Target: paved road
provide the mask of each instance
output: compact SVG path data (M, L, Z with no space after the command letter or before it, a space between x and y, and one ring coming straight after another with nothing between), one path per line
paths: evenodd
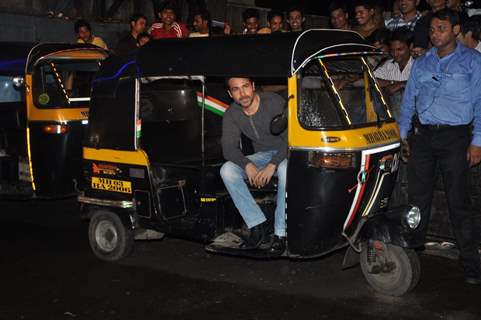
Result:
M2 230L0 237L0 319L240 319L461 319L481 319L480 288L464 285L459 267L455 261L421 254L422 276L419 286L413 292L401 298L384 297L375 293L367 285L358 267L341 272L342 253L336 253L322 259L307 261L276 260L262 261L213 255L203 252L203 245L183 240L167 238L161 241L137 242L133 255L119 263L104 263L95 258L88 247L87 236L87 225L77 218L75 203L71 200L32 203L0 202L0 223Z

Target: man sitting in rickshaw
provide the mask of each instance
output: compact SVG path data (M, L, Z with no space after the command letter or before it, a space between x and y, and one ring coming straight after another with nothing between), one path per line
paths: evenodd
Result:
M275 174L278 178L278 185L274 229L274 234L271 245L266 248L275 252L284 250L285 224L285 195L287 160L287 135L285 131L279 135L273 135L270 131L271 120L277 115L282 113L285 105L285 100L275 93L265 92L256 93L254 82L248 78L228 78L226 82L229 95L234 101L224 114L223 122L222 145L224 158L228 160L222 167L220 173L226 187L236 207L250 231L250 235L244 241L241 247L247 249L264 248L263 244L267 243L268 239L266 233L266 217L250 192L246 180L252 187L261 188L268 184ZM255 153L245 156L242 151L240 145L241 133L252 141Z

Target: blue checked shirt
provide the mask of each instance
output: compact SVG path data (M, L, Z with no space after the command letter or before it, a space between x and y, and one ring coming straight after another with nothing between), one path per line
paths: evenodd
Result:
M424 55L415 60L404 94L401 106L401 114L399 123L401 138L405 139L411 127L413 115L417 112L421 124L433 124L462 125L473 123L474 127L472 145L481 146L481 53L457 44L455 51L442 58L438 57L436 48L432 48Z
M423 18L421 14L418 10L414 18L409 21L405 21L403 17L402 16L397 18L392 18L386 21L385 22L385 27L391 31L403 27L407 27L411 32L414 30L415 26L419 19Z

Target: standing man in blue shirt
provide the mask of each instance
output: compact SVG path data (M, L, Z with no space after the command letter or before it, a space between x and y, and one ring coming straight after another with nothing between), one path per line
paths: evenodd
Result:
M403 147L403 155L410 155L408 166L408 192L409 202L420 207L423 217L420 228L426 228L429 220L435 176L435 167L439 165L442 175L452 227L460 253L460 257L464 270L465 283L481 285L480 259L478 251L479 237L479 230L474 222L473 211L470 205L467 186L469 167L478 164L481 160L481 54L456 42L456 37L460 31L459 15L451 9L442 9L432 14L430 29L430 37L433 47L424 55L415 60L403 99L399 123ZM412 127L414 131L407 142L408 132ZM474 128L471 133L471 124Z

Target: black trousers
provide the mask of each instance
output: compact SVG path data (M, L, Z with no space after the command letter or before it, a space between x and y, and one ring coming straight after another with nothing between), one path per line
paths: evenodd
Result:
M469 196L468 181L469 165L467 161L467 149L470 145L471 137L470 128L466 126L459 126L436 128L425 126L420 126L416 133L409 138L411 153L408 165L408 195L409 203L418 206L422 212L421 228L426 232L429 221L434 188L436 167L439 166L441 172L448 205L450 222L460 253L460 257L466 276L480 276L480 259L478 251L479 238L479 230L475 224L474 213L471 207Z

